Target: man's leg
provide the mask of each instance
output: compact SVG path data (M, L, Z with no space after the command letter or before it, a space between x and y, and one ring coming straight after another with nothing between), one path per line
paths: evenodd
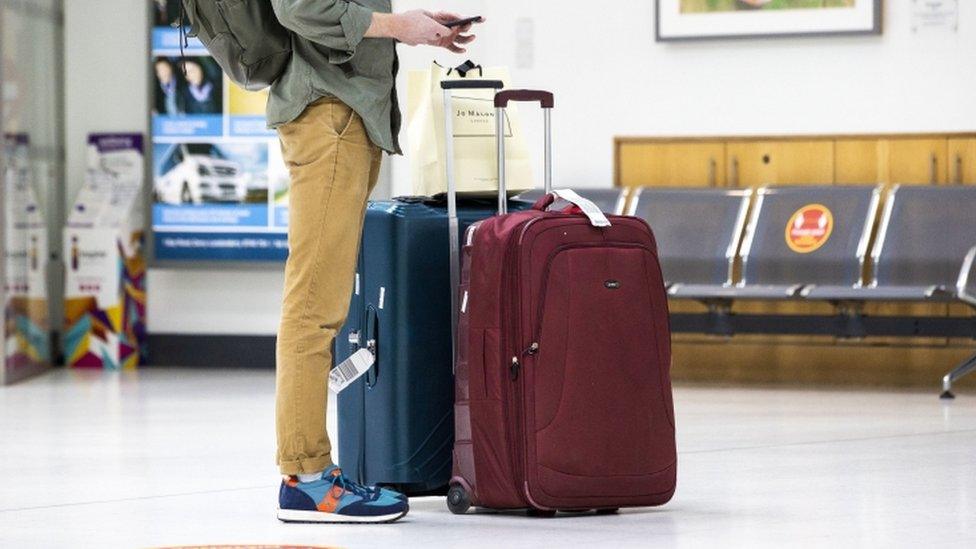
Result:
M330 439L326 430L326 412L332 340L345 321L350 300L366 201L378 177L381 151L370 142L360 119L346 105L333 99L323 99L309 106L299 118L279 129L283 154L291 175L289 203L289 257L286 265L284 299L277 346L277 461L283 475L321 472L332 464Z

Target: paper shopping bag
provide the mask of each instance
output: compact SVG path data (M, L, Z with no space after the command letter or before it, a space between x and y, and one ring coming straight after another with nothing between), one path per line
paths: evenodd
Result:
M408 75L408 93L407 126L413 194L431 196L446 192L446 141L444 133L444 99L440 83L444 80L467 79L484 79L501 80L506 87L510 86L509 70L499 67L483 69L470 63L461 70L444 68L435 63L427 70L411 71ZM462 89L453 91L454 168L457 191L465 193L496 193L498 186L495 110L493 104L494 90L476 90ZM505 119L507 191L524 191L534 187L529 159L516 106L512 104L506 111Z

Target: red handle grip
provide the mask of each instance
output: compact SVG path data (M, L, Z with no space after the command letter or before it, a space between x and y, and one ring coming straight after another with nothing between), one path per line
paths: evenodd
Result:
M536 90L514 89L512 90L505 90L496 94L494 103L496 108L507 108L510 101L521 102L532 102L536 101L540 102L542 108L547 109L554 108L554 97L551 91Z
M532 209L540 211L546 211L555 201L556 196L551 193L547 193L542 196L533 204Z
M555 194L551 193L547 193L539 198L533 205L531 209L546 212L555 203L557 198ZM560 211L566 214L585 215L581 208L580 208L574 204L570 204Z

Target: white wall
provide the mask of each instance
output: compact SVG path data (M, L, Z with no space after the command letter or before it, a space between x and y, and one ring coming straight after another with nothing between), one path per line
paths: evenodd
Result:
M976 76L976 5L961 1L959 33L912 35L908 0L886 0L883 36L706 42L682 44L655 44L653 0L623 0L600 8L592 2L543 0L529 1L447 0L435 4L466 14L484 14L490 21L478 31L480 41L464 56L401 47L403 70L425 67L435 57L444 64L457 64L469 57L481 64L511 66L516 86L549 88L556 92L555 182L569 186L609 186L612 178L612 139L613 135L802 134L973 130L976 125L976 103L971 98ZM147 39L144 4L141 0L66 0L67 134L69 181L76 183L82 175L83 136L89 131L145 129ZM282 281L280 272L152 271L149 278L149 327L152 332L269 334L275 332ZM516 47L516 20L530 18L534 29L533 66L519 68ZM394 194L409 193L408 162L400 157L392 162ZM400 0L397 10L434 6L435 1ZM525 120L533 122L531 110L524 112ZM532 143L541 138L536 128Z
M654 42L654 0L622 0L600 8L590 1L448 1L462 12L484 14L490 20L479 32L479 41L466 56L436 55L445 64L455 64L469 56L479 64L512 66L514 84L520 87L545 87L555 91L557 106L554 116L554 183L569 186L609 186L612 181L612 135L653 135L657 136L901 132L972 130L976 127L976 101L971 100L976 83L976 5L960 0L959 32L913 35L910 26L910 0L885 0L883 35L878 36L673 43ZM534 67L517 68L516 20L530 18L535 32ZM398 161L394 170L394 192L409 190L407 161ZM402 51L405 68L421 66L432 58L431 51ZM417 8L428 2L412 0L398 4ZM534 112L525 111L522 120L535 124Z
M148 107L148 26L142 22L149 20L147 4L139 0L65 0L65 18L65 130L67 182L67 199L70 204L82 183L85 167L87 133L103 131L146 131Z

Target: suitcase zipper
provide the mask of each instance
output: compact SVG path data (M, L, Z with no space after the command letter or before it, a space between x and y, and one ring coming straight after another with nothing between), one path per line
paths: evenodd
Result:
M518 356L513 356L510 368L510 378L513 382L517 380L521 368L521 364ZM539 347L538 343L533 342L530 346L522 352L522 356L533 355L538 351Z
M511 401L509 419L509 430L512 442L510 450L510 458L514 469L513 473L516 489L524 485L525 480L523 472L525 468L524 460L525 456L522 429L522 394L521 385L518 381L521 365L517 354L512 357L512 361L509 367L509 374L511 382ZM519 280L519 267L518 263L521 240L521 234L516 245L509 247L509 256L504 263L511 266L508 288L514 318L511 318L508 334L512 341L505 341L505 348L509 349L516 348L519 344L521 300ZM526 227L539 218L529 220L520 232L524 233Z
M510 377L512 384L512 416L509 423L512 436L512 452L511 461L515 469L514 476L517 488L523 491L523 499L528 506L532 507L528 493L528 483L525 475L526 461L523 404L523 384L518 381L521 365L518 353L512 357L510 368ZM539 216L528 220L518 232L518 240L512 243L505 264L513 266L508 287L510 292L512 308L514 318L510 327L509 336L513 339L505 342L505 348L516 349L521 345L521 330L519 325L521 317L520 252L524 236L531 225L546 218L545 216ZM533 354L538 351L539 345L535 342L526 350Z
M511 266L508 289L510 293L513 316L508 334L512 341L504 341L505 348L517 350L509 367L512 392L511 415L509 422L511 437L511 462L515 470L513 474L517 489L523 493L523 500L530 508L529 485L525 473L527 456L525 450L526 446L524 430L523 395L523 384L519 382L521 366L517 349L520 345L521 301L520 253L524 236L531 225L545 218L540 216L528 220L518 232L518 239L509 246L509 255L504 263ZM534 344L536 353L539 345Z

